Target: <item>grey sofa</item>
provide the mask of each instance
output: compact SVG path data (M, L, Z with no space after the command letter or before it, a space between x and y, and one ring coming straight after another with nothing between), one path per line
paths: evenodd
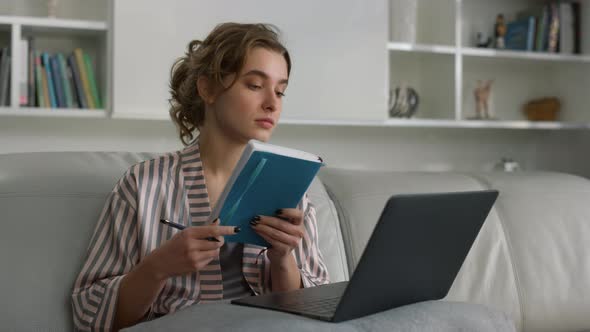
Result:
M337 324L325 323L289 314L220 303L194 306L170 315L134 326L128 331L179 331L188 329L258 331L264 330L331 331L514 331L580 331L590 328L590 257L588 250L590 241L590 182L582 178L558 173L523 173L513 174L491 173L467 174L447 173L379 172L325 168L310 188L311 199L317 207L321 248L333 281L347 280L355 266L386 199L393 193L404 193L473 190L493 187L500 190L501 194L445 300L420 303ZM0 207L2 224L0 257L3 269L1 276L0 331L72 331L70 296L73 282L80 268L92 232L107 195L116 181L131 164L156 156L148 153L56 152L0 155Z

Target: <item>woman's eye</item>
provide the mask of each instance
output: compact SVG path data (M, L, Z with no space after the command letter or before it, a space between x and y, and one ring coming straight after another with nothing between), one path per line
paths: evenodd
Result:
M261 88L263 88L259 85L253 84L248 84L248 87L253 90L257 90Z
M276 93L278 97L283 98L281 97L285 97L285 94L283 92L277 91Z

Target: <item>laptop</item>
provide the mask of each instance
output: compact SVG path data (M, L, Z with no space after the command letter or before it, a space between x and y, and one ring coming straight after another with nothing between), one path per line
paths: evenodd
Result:
M232 304L263 308L287 312L325 321L336 322L344 321L418 302L441 299L446 296L498 195L496 190L424 194L395 195L389 198L385 206L350 280L315 287L248 297L232 300Z

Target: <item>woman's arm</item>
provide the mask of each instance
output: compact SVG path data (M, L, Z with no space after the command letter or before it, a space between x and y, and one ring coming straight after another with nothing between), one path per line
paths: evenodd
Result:
M133 325L140 321L146 316L149 311L151 306L166 283L166 279L160 279L146 260L139 264L123 277L119 287L115 318L112 329L116 330Z
M292 255L287 255L283 261L271 261L270 269L271 273L272 285L272 291L285 291L297 289L302 288L303 284L301 278L301 274L294 256Z
M119 288L117 307L114 325L117 329L133 325L140 321L148 313L151 306L164 286L167 279L171 277L193 273L202 269L209 264L211 260L219 256L219 250L224 243L223 235L234 235L237 230L233 227L215 224L210 226L190 227L177 233L160 247L153 251L124 277ZM204 238L216 237L218 242L209 241Z

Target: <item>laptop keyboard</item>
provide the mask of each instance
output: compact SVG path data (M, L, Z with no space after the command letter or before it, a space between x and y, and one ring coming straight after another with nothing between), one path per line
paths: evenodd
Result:
M308 312L318 314L330 314L334 313L338 304L340 300L340 297L336 297L332 298L312 299L307 298L293 299L289 299L289 301L280 302L279 307L289 310L293 310L303 312Z

